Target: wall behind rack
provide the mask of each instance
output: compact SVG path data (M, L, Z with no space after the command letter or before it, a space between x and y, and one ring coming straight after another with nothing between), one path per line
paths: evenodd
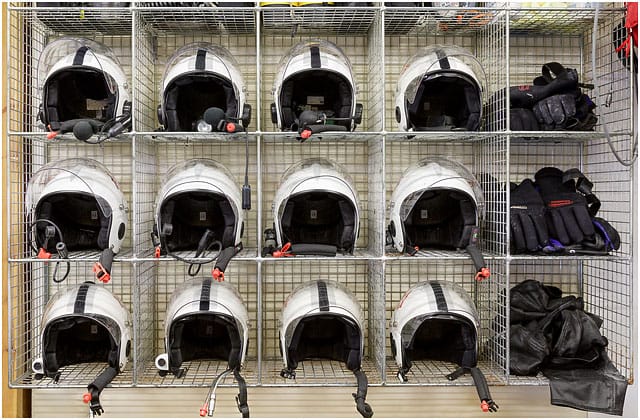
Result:
M602 89L596 100L600 121L594 132L532 132L525 136L509 131L507 86L530 83L545 62L556 61L578 70L582 82L593 83L591 35L595 14L594 8L526 10L499 3L480 11L480 18L467 22L451 9L375 7L316 7L294 8L243 7L155 8L138 1L125 8L43 8L19 2L9 4L8 39L8 194L10 352L9 379L13 387L34 389L33 415L82 415L79 394L102 366L93 364L64 368L61 382L34 379L30 364L41 350L39 321L44 305L57 289L93 278L90 267L99 258L97 253L72 254L70 277L60 286L51 282L53 265L36 259L30 246L25 208L25 189L33 174L46 163L69 157L91 157L106 165L120 184L129 206L129 230L114 266L114 278L107 286L134 315L134 351L125 371L110 386L103 394L105 407L117 403L113 415L165 416L162 400L190 401L193 395L204 395L212 377L226 368L225 362L192 361L184 378L158 377L153 359L164 350L164 313L172 292L189 278L186 265L166 258L154 259L151 239L156 195L170 166L200 156L222 162L240 184L244 175L245 139L249 148L249 182L253 189L253 209L245 213L244 251L232 261L225 276L242 294L251 319L250 346L243 371L260 412L271 415L270 400L295 395L291 406L299 409L298 402L321 408L324 390L336 404L333 416L356 415L350 394L356 380L339 362L303 361L295 383L281 378L278 333L281 305L293 287L307 280L329 278L350 287L361 303L366 317L364 368L370 380L370 404L382 403L381 413L394 416L393 401L413 399L414 406L401 412L407 416L428 416L420 407L426 395L447 397L451 406L477 405L469 377L451 383L444 377L455 368L447 363L423 362L414 364L408 386L398 383L389 341L389 319L406 289L424 280L454 281L468 291L478 308L480 319L480 366L500 397L501 415L532 416L530 406L511 406L528 394L534 396L540 416L579 416L584 413L546 405L546 378L509 376L508 288L527 278L535 278L583 297L589 310L604 318L603 332L609 339L609 355L623 375L634 380L633 293L634 259L632 171L615 162L603 133L602 121L606 121L614 144L628 160L634 127L631 76L612 51L611 33L623 16L621 3L603 5L597 30L596 67ZM448 156L466 165L481 181L486 206L480 242L493 276L480 284L473 279L473 265L467 255L452 251L422 251L410 258L385 247L388 202L406 167L427 156ZM115 50L125 71L133 99L134 130L99 145L86 145L66 136L50 142L37 118L41 95L38 77L38 58L46 44L62 36L84 36L103 43ZM532 176L543 166L578 167L593 181L602 204L601 216L611 221L621 234L622 249L602 258L513 256L509 249L508 184ZM342 164L353 179L360 206L360 232L353 257L279 259L261 256L262 232L273 224L271 206L283 172L294 162L314 156L328 157ZM330 134L299 144L292 133L280 133L271 121L272 88L280 59L298 41L320 37L336 43L350 58L358 88L357 101L364 104L363 120L354 133ZM248 135L211 135L158 133L157 112L165 63L176 49L196 40L225 46L240 64L253 114ZM457 45L472 51L484 68L485 124L481 132L424 132L409 136L397 128L394 99L397 77L406 61L419 48L434 44ZM233 379L227 378L221 395L231 401ZM233 416L233 406L222 405L221 412ZM477 415L460 407L459 417ZM138 397L152 408L141 410ZM448 385L464 385L449 394ZM201 268L205 276L211 271L211 264ZM131 410L123 406L131 395ZM450 415L434 409L433 415ZM170 415L188 415L178 410Z

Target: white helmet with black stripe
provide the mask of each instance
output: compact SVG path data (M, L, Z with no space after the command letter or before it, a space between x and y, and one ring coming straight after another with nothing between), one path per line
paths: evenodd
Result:
M83 38L63 37L48 44L41 53L38 64L39 86L43 96L41 105L40 120L54 135L58 133L73 132L77 138L86 141L94 134L102 133L103 137L116 135L131 127L131 104L128 81L117 57L111 49L97 42Z
M398 377L404 382L408 381L408 374L414 361L421 360L442 361L457 364L461 368L449 375L449 379L453 380L465 373L471 373L479 394L483 411L496 411L498 407L492 400L483 374L478 368L478 347L480 320L477 310L469 294L457 284L445 281L429 281L416 284L406 292L393 312L390 324L390 333L392 353L399 368Z
M249 125L251 117L251 106L246 103L246 85L237 61L228 50L220 46L204 42L196 42L184 46L177 50L168 61L163 75L158 115L159 121L167 131L222 131L215 127L203 128L212 123L209 119L207 111L215 108L219 110L220 118L242 123L245 128Z
M280 374L287 378L295 378L295 370L300 362L307 359L325 359L341 361L355 374L358 381L358 392L355 396L358 411L365 417L370 417L373 413L369 405L365 402L367 390L367 379L361 368L364 351L364 320L362 308L353 293L342 284L328 280L316 280L301 284L294 289L286 299L281 314L280 335L280 345L285 367Z
M107 367L89 386L84 401L90 404L93 414L102 414L102 408L99 401L100 392L109 383L125 368L131 351L131 316L120 300L107 289L92 282L87 282L58 291L49 301L45 307L41 322L41 342L42 356L35 359L32 364L34 374L50 377L57 381L64 381L64 367L83 363L105 362Z
M395 116L401 130L409 131L456 130L478 131L481 125L482 117L483 93L486 79L483 68L475 56L461 47L453 46L433 45L420 50L406 62L398 78L395 96Z
M324 125L328 125L331 130L353 131L361 121L362 105L356 103L357 88L353 71L349 59L339 47L329 41L317 39L297 43L280 61L273 88L274 103L270 106L272 121L282 131L297 131L305 126L305 121L301 121L301 115L304 111L313 112Z

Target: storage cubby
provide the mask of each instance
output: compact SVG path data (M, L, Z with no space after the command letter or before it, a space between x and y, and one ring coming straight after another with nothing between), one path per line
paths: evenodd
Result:
M586 310L603 318L602 333L609 339L608 354L621 373L632 382L634 377L633 277L635 273L634 172L638 165L619 164L611 148L626 162L636 154L637 106L635 79L614 51L613 34L625 15L622 3L601 4L600 11L593 7L553 7L529 9L507 2L485 3L486 7L397 7L380 2L369 5L287 7L208 5L201 7L155 6L148 2L132 2L129 7L36 7L34 2L14 2L8 6L8 124L7 128L9 311L9 384L20 388L85 387L105 367L97 363L64 368L59 384L32 376L31 363L41 350L40 319L47 301L59 289L95 278L91 268L99 253L72 253L69 277L61 284L51 281L55 264L64 269L67 260L39 260L29 245L29 222L25 201L27 184L41 166L64 158L87 157L103 163L115 177L128 202L128 227L122 250L116 255L111 282L104 286L122 300L133 316L133 350L125 371L110 385L116 387L209 387L215 376L226 369L227 362L207 360L188 362L185 377L159 376L154 360L164 349L165 312L171 294L190 278L187 265L168 256L155 257L152 240L157 194L170 167L193 158L213 159L228 168L241 189L248 155L248 182L252 188L252 208L244 212L243 250L231 260L224 277L239 290L250 316L250 339L243 374L250 387L355 386L355 377L342 362L317 360L300 362L295 380L280 377L283 364L279 341L280 317L285 299L296 286L310 280L332 279L352 290L364 309L364 369L372 386L473 386L469 375L450 382L445 376L455 370L454 364L416 361L405 384L399 383L389 338L391 314L408 288L426 280L451 281L468 291L479 313L478 362L490 385L548 385L545 376L519 377L509 374L509 289L530 277L583 298ZM39 58L47 43L64 36L87 37L114 50L125 72L133 104L133 130L96 145L82 143L69 134L50 140L38 117L42 94L38 73ZM472 172L483 190L484 207L478 244L492 275L477 283L471 258L463 251L424 249L411 256L399 253L386 242L390 197L406 169L422 159L441 156L456 160ZM598 214L619 230L621 249L602 256L512 254L510 247L510 183L529 178L543 167L579 168L592 182L602 205ZM315 157L328 158L342 165L354 182L360 206L360 228L353 255L276 257L262 255L264 230L273 227L273 200L285 170L297 162ZM274 82L281 59L299 42L319 38L336 44L349 58L357 87L356 102L364 104L362 121L353 132L323 132L300 142L297 132L281 132L271 120ZM252 117L247 133L159 132L158 116L165 65L175 51L191 42L207 42L226 48L239 64ZM400 131L394 111L398 77L408 59L419 50L434 44L463 47L474 55L483 68L483 119L480 131ZM593 131L511 131L509 86L531 84L545 63L555 61L577 70L581 82L597 86L583 89L595 102L598 123ZM214 263L203 264L197 277L210 277ZM221 386L235 385L229 375Z

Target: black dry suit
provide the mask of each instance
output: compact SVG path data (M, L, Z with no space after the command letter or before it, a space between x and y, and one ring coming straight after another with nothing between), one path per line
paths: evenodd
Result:
M562 297L562 291L556 287L546 286L536 280L527 280L512 288L510 292L511 305L510 368L512 374L521 375L535 375L541 371L549 380L551 391L551 404L579 409L616 415L622 415L627 385L627 380L618 372L606 353L607 339L598 331L603 321L595 315L584 311L582 299L571 296Z

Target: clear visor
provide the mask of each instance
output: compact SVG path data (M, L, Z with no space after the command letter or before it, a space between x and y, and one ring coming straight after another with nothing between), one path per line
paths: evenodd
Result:
M320 157L313 158L309 158L298 162L290 166L283 174L281 180L281 185L291 177L300 171L305 171L305 180L310 178L329 175L338 176L351 186L353 185L353 181L350 175L346 171L343 166L332 160Z
M460 182L466 183L472 191L476 202L477 212L480 218L484 217L484 211L485 207L484 196L480 184L473 174L463 165L455 161L445 157L430 157L422 160L407 169L403 174L402 179L415 177L419 177L425 181L421 183L420 189L413 192L405 198L400 208L400 214L401 220L405 220L417 202L421 197L424 191L431 189L438 189L455 188L457 183L461 188ZM463 191L459 187L458 191Z
M205 57L216 57L225 69L225 72L219 75L232 81L236 97L240 96L239 95L238 89L242 88L233 83L232 76L235 74L240 74L238 63L228 50L223 47L204 42L196 42L184 46L179 49L171 56L167 62L163 76L163 85L169 82L168 77L176 74L195 71L195 64L189 68L185 69L179 67L184 67L185 63L195 60L199 51L203 49L206 53Z
M433 45L422 49L407 61L402 70L398 79L400 81L407 77L411 77L411 80L405 89L404 95L407 101L412 104L415 102L416 96L422 82L433 74L439 71L443 71L463 74L473 79L478 85L483 98L487 82L487 78L483 67L476 57L467 50L457 46L453 46ZM446 70L441 70L441 62L446 59L450 68ZM398 83L397 90L402 88ZM403 92L397 92L399 95Z
M199 158L197 159L191 159L177 164L169 169L163 180L163 184L168 183L172 178L177 177L183 172L188 171L200 166L201 167L194 171L200 174L207 169L210 169L217 172L220 172L225 175L230 179L235 182L233 174L223 165L211 159ZM197 182L205 182L201 179L198 179ZM192 178L190 181L194 181Z
M286 55L282 57L279 63L274 86L274 93L282 86L284 79L288 77L292 74L305 69L297 68L292 68L300 61L295 58L299 56L310 55L310 47L319 47L320 55L332 56L335 60L343 63L348 69L349 74L344 75L349 81L353 81L353 70L350 61L344 52L336 45L328 41L319 39L313 39L301 42L292 47Z
M44 89L45 82L52 72L63 68L58 64L62 59L65 63L64 67L71 68L75 56L81 48L86 47L85 62L90 62L92 67L101 70L105 78L105 82L111 94L117 93L117 83L110 74L104 70L109 67L107 60L111 61L116 65L121 68L119 61L113 51L104 45L88 39L71 37L62 37L48 44L39 57L38 68L39 86L41 90Z
M111 217L112 209L100 194L98 194L99 189L109 188L109 182L113 183L112 188L120 189L116 180L103 164L94 160L85 158L71 158L47 164L38 170L31 179L27 187L25 202L28 211L33 210L43 194L70 192L74 193L83 192L92 195L105 217Z

